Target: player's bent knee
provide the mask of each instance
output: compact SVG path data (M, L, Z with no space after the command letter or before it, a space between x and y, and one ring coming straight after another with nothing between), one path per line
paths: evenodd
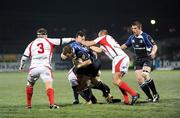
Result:
M26 86L33 87L35 83L30 82L28 81L26 85Z
M145 79L149 79L150 77L149 72L148 71L144 71L143 70L142 75Z
M118 86L121 81L121 79L115 78L113 78L113 84L117 85Z

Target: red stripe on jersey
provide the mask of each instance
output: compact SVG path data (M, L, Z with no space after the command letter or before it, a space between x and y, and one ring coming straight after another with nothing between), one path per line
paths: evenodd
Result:
M108 52L108 50L106 46L110 47L114 52L117 56L118 54L117 53L113 48L107 41L107 40L106 36L102 38L99 42L99 44L100 44L105 47L105 48Z
M47 39L49 38L45 38L45 39L50 45L50 49L49 62L50 64L50 57L51 57L55 47L56 46Z
M125 57L124 57L116 64L115 68L115 72L121 72L120 67L122 62Z

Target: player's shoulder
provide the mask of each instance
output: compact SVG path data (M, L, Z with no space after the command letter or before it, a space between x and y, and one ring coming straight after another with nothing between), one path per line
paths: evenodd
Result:
M80 45L80 43L75 41L72 41L67 45L74 46Z
M134 38L135 38L134 34L131 35L127 38L130 39L130 40Z
M105 35L104 37L106 37L108 39L114 39L113 36L109 35Z
M144 32L141 34L142 36L145 40L149 40L153 38L148 34Z
M52 42L55 41L59 41L61 39L59 38L51 38L47 37L49 38L44 38L44 39Z
M146 37L150 36L150 35L144 32L143 31L141 35L144 37Z

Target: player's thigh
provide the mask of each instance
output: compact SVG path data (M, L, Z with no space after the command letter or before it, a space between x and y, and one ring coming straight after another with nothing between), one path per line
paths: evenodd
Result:
M129 57L128 56L123 58L119 56L120 57L117 57L113 60L112 65L112 73L120 72L125 73L129 72L128 71L129 63Z
M39 68L37 67L38 68L33 68L29 70L28 76L27 79L27 85L32 85L33 86L37 80L38 80L40 76L39 72Z
M125 73L129 72L128 71L129 65L129 57L125 57L122 61L122 63L120 65L120 72Z
M84 90L85 89L89 86L90 86L91 81L90 78L91 77L85 76L81 76L78 78L78 82L79 84L77 90L80 91Z
M142 59L141 58L137 58L136 60L135 58L134 65L134 69L137 70L141 70L143 67L144 63Z
M96 77L92 77L90 78L92 85L93 85L97 86L101 80L99 79L101 78Z
M144 62L143 65L143 70L145 70L149 72L150 72L153 65L153 60L150 58L144 58L143 61Z
M135 70L135 74L137 82L141 84L144 83L144 79L142 75L142 69L138 69L140 70Z
M48 83L51 84L53 80L53 77L51 69L50 69L47 67L41 67L39 71L40 71L40 77L44 83Z

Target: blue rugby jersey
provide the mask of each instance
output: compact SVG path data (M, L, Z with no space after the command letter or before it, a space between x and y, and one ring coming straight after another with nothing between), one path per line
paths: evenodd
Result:
M127 47L131 47L132 46L136 55L136 57L148 57L152 50L153 45L157 45L156 44L151 36L143 32L137 37L135 35L131 35L128 39L125 44Z
M91 50L87 47L82 46L80 43L76 42L73 42L68 45L73 48L74 53L77 59L78 58L79 58L83 60L87 60L90 59L93 63L97 58L95 54L93 54L92 50Z

